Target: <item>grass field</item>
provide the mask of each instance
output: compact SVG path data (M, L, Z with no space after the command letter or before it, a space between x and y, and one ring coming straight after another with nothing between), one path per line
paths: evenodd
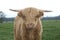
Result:
M60 40L60 20L44 20L42 21L43 27L43 40ZM0 40L13 40L13 23L3 23L1 24L0 25Z

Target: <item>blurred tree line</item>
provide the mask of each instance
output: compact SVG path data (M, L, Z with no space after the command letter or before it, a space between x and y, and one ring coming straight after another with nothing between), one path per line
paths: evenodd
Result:
M0 11L0 23L12 21L15 19L13 18L6 18L6 16L3 11Z
M3 18L4 20L5 16L4 12L0 11L0 23L3 23Z
M44 17L43 20L60 20L60 14L59 16L51 17Z

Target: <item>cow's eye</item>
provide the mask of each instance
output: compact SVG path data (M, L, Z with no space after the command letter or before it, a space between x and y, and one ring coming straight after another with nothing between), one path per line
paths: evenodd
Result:
M41 15L38 15L34 17L38 18L41 17L39 16Z
M35 17L35 22L37 20Z
M22 14L22 18L25 19L27 17L23 15Z
M22 17L23 18L25 18L24 14Z

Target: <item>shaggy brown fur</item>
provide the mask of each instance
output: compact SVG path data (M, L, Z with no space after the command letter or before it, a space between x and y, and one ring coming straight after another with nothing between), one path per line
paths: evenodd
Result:
M14 26L14 40L41 40L42 38L42 29L41 20L40 19L42 15L43 17L43 11L39 10L35 8L26 8L20 11L19 12L16 18L15 17ZM34 25L32 26L27 24L29 24L32 23ZM27 27L27 25L28 25L28 26Z

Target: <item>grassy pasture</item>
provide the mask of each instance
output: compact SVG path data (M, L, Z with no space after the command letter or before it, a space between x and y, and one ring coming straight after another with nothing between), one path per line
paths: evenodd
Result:
M42 21L43 27L43 40L60 40L60 20L44 20ZM13 40L13 23L3 23L1 24L0 25L0 40Z

